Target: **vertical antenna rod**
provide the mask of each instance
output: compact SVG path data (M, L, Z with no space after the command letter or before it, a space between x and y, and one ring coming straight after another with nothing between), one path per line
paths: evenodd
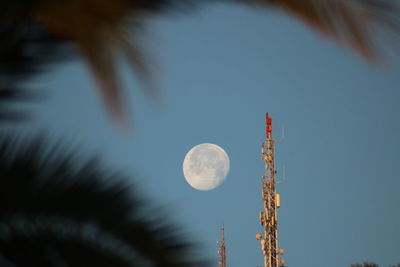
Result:
M276 193L275 187L276 183L275 174L276 176L274 146L275 141L272 137L272 119L267 112L266 115L266 139L262 144L262 159L265 163L265 172L262 178L262 197L264 210L260 212L260 223L263 227L263 234L256 234L256 239L260 241L262 250L264 257L264 267L284 267L284 259L279 256L283 254L283 249L279 249L278 244L278 228L277 223L278 219L277 214L277 210L280 206L280 195Z
M224 235L224 228L221 228L221 241L217 241L217 244L219 244L218 251L219 256L218 267L226 267L226 249Z

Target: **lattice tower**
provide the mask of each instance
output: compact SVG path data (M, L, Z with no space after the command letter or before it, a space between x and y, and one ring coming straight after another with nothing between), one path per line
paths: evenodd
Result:
M284 266L284 259L279 255L282 255L284 251L278 247L278 217L277 210L280 206L280 195L276 193L276 183L275 156L274 149L275 141L272 137L272 119L267 112L266 115L266 139L262 144L262 158L265 163L265 172L262 178L262 197L264 210L260 212L260 223L263 227L263 234L256 234L256 239L260 240L262 250L264 257L264 267L280 267Z
M219 241L217 241L218 247L218 252L219 256L218 267L226 267L226 249L224 233L224 228L221 228L221 240Z

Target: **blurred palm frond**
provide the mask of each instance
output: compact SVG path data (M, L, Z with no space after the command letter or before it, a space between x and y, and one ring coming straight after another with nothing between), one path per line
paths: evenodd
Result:
M394 32L400 35L399 2L384 0L284 0L254 0L254 2L273 7L280 8L299 19L318 32L324 35L350 46L361 56L369 61L374 61L380 59L379 49L376 46L376 33L377 29Z
M139 78L143 84L154 91L152 70L141 43L146 20L156 15L183 13L187 13L201 5L207 5L217 2L260 6L266 9L280 9L297 18L324 35L348 45L363 57L372 62L379 60L381 56L376 45L376 30L390 31L399 34L400 30L398 1L388 0L206 0L202 1L186 0L73 0L69 1L53 0L38 0L34 1L20 0L3 1L0 7L0 32L12 37L2 38L0 45L0 80L5 78L7 88L12 88L15 83L19 83L29 76L44 70L43 66L70 58L72 54L65 46L71 44L80 51L99 83L99 90L108 109L115 119L124 122L126 118L121 90L115 65L115 60L118 53L122 53L132 64Z
M351 264L350 267L379 267L378 265L372 262L365 262L362 264Z
M77 152L66 152L62 143L50 146L44 137L39 137L30 142L23 142L18 138L2 135L0 139L0 266L146 266L185 267L204 265L196 251L196 245L186 239L177 225L172 224L162 210L149 208L149 204L127 180L123 175L105 170L98 159L83 161Z
M17 121L29 119L31 117L30 113L20 108L14 107L20 103L36 101L43 97L43 91L36 89L28 89L27 83L28 79L40 73L49 69L52 63L56 63L63 61L72 56L71 50L68 51L65 41L54 38L44 29L43 25L36 24L32 21L28 21L23 23L4 23L5 25L0 24L0 117L0 121ZM4 16L0 22L6 20Z

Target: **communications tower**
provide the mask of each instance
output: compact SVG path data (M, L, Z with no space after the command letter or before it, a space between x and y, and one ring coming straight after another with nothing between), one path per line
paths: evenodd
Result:
M224 228L221 228L221 240L216 242L219 246L218 249L219 259L218 263L218 267L226 267L226 249L224 235Z
M278 222L277 210L280 206L280 195L276 193L276 178L274 146L275 141L272 137L272 119L267 112L266 114L266 139L262 144L262 158L265 163L265 172L262 178L262 189L263 211L260 212L260 223L263 228L263 233L256 234L256 239L260 241L262 250L264 257L264 267L284 267L284 259L280 257L284 251L278 247L278 227L277 220Z

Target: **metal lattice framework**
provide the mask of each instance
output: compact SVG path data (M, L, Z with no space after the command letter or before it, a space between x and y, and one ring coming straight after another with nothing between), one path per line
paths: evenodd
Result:
M264 257L264 267L277 267L284 266L284 259L279 256L283 254L283 249L279 249L278 244L278 218L277 210L280 205L280 195L276 193L276 181L275 158L274 147L275 141L272 137L272 119L267 112L266 115L266 139L262 144L262 158L265 163L265 172L262 178L262 197L264 210L260 212L260 223L263 227L263 234L257 234L256 237L260 241L262 250Z
M224 228L221 228L221 241L217 241L218 246L219 245L218 249L219 259L218 263L218 267L226 267L226 248L224 234Z

